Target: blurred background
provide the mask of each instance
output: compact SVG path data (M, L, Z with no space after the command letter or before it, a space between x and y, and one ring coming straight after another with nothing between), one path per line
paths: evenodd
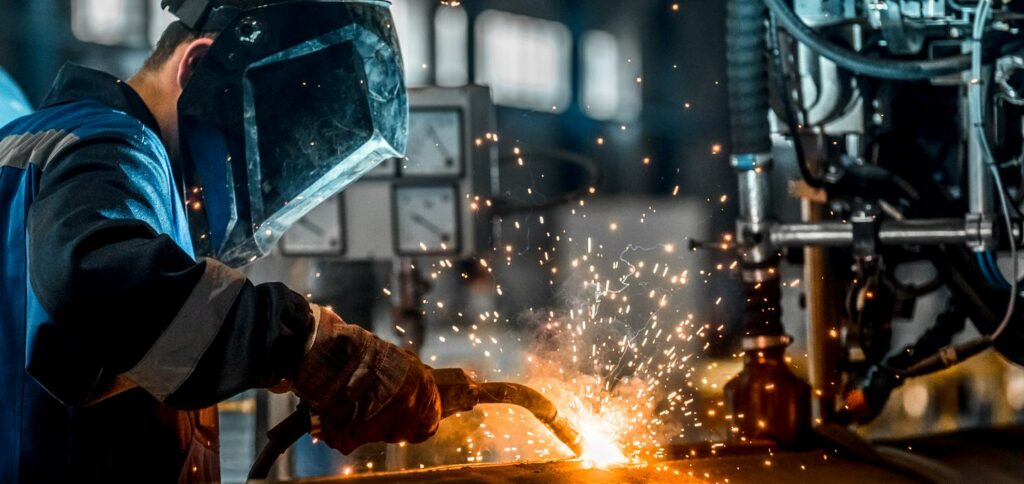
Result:
M586 296L573 282L580 257L600 252L598 271L615 280L626 266L617 261L671 264L674 275L688 270L689 285L672 293L672 312L713 328L716 335L686 349L697 355L686 389L694 395L693 414L674 423L685 430L671 434L678 441L722 438L722 422L712 411L721 399L721 387L739 368L734 332L743 300L727 254L687 251L690 241L719 240L734 230L736 180L729 162L725 75L725 2L718 0L540 0L439 2L435 0L394 0L393 11L404 55L409 87L481 85L489 86L494 106L500 184L493 197L525 203L557 198L558 193L589 187L585 207L575 201L495 216L491 248L473 256L440 263L448 270L426 270L430 285L423 297L426 318L421 356L435 366L460 365L515 381L534 346L538 319L549 312L566 312ZM171 17L160 9L159 0L0 0L0 67L8 71L36 106L44 98L56 73L65 62L79 63L127 78L140 66ZM968 364L916 381L898 390L878 420L860 431L871 437L893 437L1016 421L1024 417L1024 372L991 353ZM333 305L347 321L360 323L400 343L392 323L395 262L275 254L247 269L255 281L281 280L318 302ZM241 482L267 427L295 402L249 391L221 405L224 480ZM293 477L368 471L405 466L409 459L388 448L362 449L349 459L307 441L294 451L290 472ZM796 341L790 351L797 374L804 370L801 268L784 265L784 321ZM943 289L919 300L915 318L894 327L894 349L914 340L934 317L946 294ZM526 170L513 167L519 152L555 151L585 158L600 169L599 183L593 184L575 167L541 156L526 160ZM445 343L455 325L468 332L476 319L494 321L466 344ZM786 194L786 180L797 177L787 158L778 160L774 193ZM487 462L529 458L497 447L471 455ZM775 214L782 219L797 219L799 202L779 196ZM626 292L642 300L653 286L636 285ZM429 464L462 462L467 454L461 450L452 460L434 459ZM928 280L927 267L905 277ZM345 230L375 230L366 225Z

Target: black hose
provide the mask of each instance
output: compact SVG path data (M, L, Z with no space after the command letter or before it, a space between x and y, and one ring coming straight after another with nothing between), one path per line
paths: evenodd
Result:
M970 54L962 54L934 60L898 60L873 58L833 43L806 25L786 3L785 0L762 0L776 17L778 22L788 33L820 55L830 60L841 67L862 75L892 80L907 81L925 80L966 70L970 67Z
M766 49L765 26L766 14L765 7L761 0L728 0L726 24L727 29L726 50L731 149L734 156L767 153L771 151L770 129L768 121L769 108L765 56Z
M763 155L771 152L770 127L768 121L769 101L766 57L766 28L767 12L761 0L727 0L727 30L726 44L728 95L732 150L734 157ZM781 295L778 277L773 277L766 281L756 283L744 282L745 304L743 318L744 336L776 336L784 334L779 304ZM758 266L744 262L745 269L768 271L777 264L777 257L772 257Z
M263 480L267 478L276 460L295 442L305 434L310 432L312 425L312 417L307 407L300 405L298 409L269 431L267 444L261 451L254 461L247 478L249 480Z

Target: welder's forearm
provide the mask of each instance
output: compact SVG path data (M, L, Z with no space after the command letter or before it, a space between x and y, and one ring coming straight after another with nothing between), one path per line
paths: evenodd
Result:
M67 283L52 282L64 288L65 299L50 297L54 320L108 368L110 374L122 374L168 404L180 408L201 408L251 388L268 387L296 373L313 322L307 301L281 284L252 285L241 273L212 260L179 260L182 270L169 270L167 260L175 257L157 254L179 250L175 244L165 245L161 237L110 243L72 266L80 269L67 271ZM58 295L56 288L41 293Z
M80 149L44 171L38 196L30 211L30 271L33 290L62 335L103 366L105 376L124 375L159 399L181 407L202 407L248 388L268 386L297 367L311 324L309 306L303 298L279 284L253 286L241 273L212 260L195 260L167 235L158 233L149 223L164 223L173 210L151 195L167 189L170 179L152 170L143 155L119 144L98 144Z
M255 285L246 282L216 337L188 379L166 399L165 403L178 408L199 408L218 402L247 389L273 387L283 380L293 378L298 371L313 324L310 306L303 297L279 283Z
M62 283L51 275L45 278L53 287L38 292L51 295L48 308L58 325L108 368L110 374L123 374L169 405L184 408L204 407L250 388L271 386L295 373L313 322L306 299L280 284L253 285L240 273L210 259L194 263L190 258L177 256L178 247L162 236L113 242L72 264Z
M56 323L107 367L109 374L122 374L171 406L182 408L202 408L250 388L268 387L296 373L313 322L307 301L281 284L252 285L241 273L212 260L179 260L182 270L170 270L166 260L174 257L159 253L181 250L163 243L160 237L111 243L77 263L62 285L69 297L51 305Z

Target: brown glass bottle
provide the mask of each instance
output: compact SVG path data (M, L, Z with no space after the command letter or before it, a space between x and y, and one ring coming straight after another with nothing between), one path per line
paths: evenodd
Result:
M792 373L784 359L785 346L745 352L743 370L726 384L724 392L726 406L731 417L730 441L740 443L771 442L785 447L796 448L808 445L811 439L811 390L809 385Z

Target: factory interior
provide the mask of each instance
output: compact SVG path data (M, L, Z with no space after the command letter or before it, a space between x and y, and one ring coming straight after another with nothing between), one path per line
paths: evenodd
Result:
M323 420L311 397L254 384L215 398L220 437L214 436L221 482L573 482L986 482L1020 482L1024 467L1024 286L1024 65L1024 0L361 0L350 2L274 0L231 17L224 32L254 44L291 38L272 29L274 7L371 9L383 31L398 34L391 57L402 70L355 66L359 83L392 82L387 117L374 107L371 131L380 144L395 129L404 139L385 157L379 147L331 164L315 189L279 203L286 215L254 215L272 204L267 188L230 200L249 252L222 252L206 241L207 256L239 271L253 288L276 282L421 359L438 390L442 420L424 441L368 441L344 454L319 437ZM0 217L7 219L19 142L4 143L24 118L46 113L54 80L68 62L129 79L141 68L171 22L224 13L218 0L0 0L0 127L0 196ZM264 55L241 74L246 97L263 82L282 84L261 103L290 105L276 120L245 104L246 123L301 125L298 79L262 75L276 58ZM76 410L33 364L43 340L15 341L26 366L5 358L4 380L43 387L60 407ZM50 300L11 220L0 220L7 238L0 270L21 275L29 264L42 307ZM347 142L321 124L298 127L315 147L292 156L329 156ZM183 212L217 215L209 177L206 186L184 187L175 196ZM177 110L185 133L190 119L228 116L190 107L187 83ZM31 332L31 320L4 309L0 326L9 335ZM2 465L3 482L37 482L23 465ZM25 444L5 450L0 461L17 463L37 448ZM306 175L282 167L275 197ZM137 482L194 482L183 474L138 477ZM133 392L166 401L129 372ZM58 332L72 326L65 311L50 312ZM217 62L219 36L195 69ZM47 223L27 209L31 239ZM273 150L246 137L250 172L256 151ZM5 426L17 424L13 402L0 412ZM362 49L366 40L348 40L326 49ZM381 91L363 86L371 103L383 103ZM9 275L5 287L27 287ZM61 481L81 481L73 469Z

